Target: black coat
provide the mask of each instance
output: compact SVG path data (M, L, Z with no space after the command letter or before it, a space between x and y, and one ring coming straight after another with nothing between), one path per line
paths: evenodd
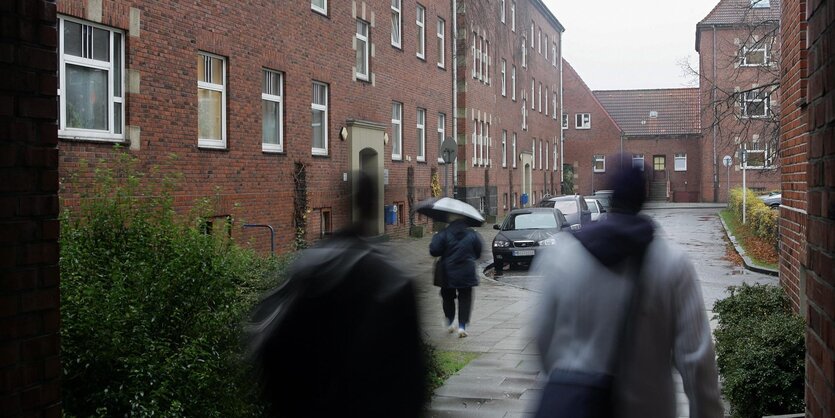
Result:
M437 233L431 241L429 249L432 256L441 256L446 275L447 287L452 288L465 288L477 286L479 282L476 272L475 261L480 258L482 250L482 242L480 236L466 225L464 221L459 220L451 223L443 230Z

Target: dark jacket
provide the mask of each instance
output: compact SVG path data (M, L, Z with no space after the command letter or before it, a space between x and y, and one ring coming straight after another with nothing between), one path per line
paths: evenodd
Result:
M446 228L435 235L432 240L429 249L432 256L442 256L447 282L447 288L463 288L478 286L478 277L476 273L475 260L480 258L482 250L482 242L480 237L476 232L469 228L463 220L451 222Z

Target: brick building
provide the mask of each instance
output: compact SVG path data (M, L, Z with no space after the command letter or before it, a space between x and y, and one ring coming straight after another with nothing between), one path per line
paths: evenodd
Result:
M275 228L279 252L289 250L294 238L294 214L305 210L293 204L307 200L308 222L304 237L310 241L348 224L352 218L353 171L364 171L379 178L377 230L396 236L408 233L411 204L430 195L430 178L438 166L439 140L453 131L453 18L450 0L297 1L278 6L268 3L229 6L222 2L120 1L64 0L59 3L60 174L66 185L65 204L74 205L98 160L112 158L114 144L121 144L138 158L143 169L159 164L163 173L183 173L184 180L175 197L179 209L189 208L197 197L213 197L216 222L269 224ZM232 228L240 241L251 241L260 249L269 249L269 238L263 230ZM383 205L399 208L394 225L384 224ZM293 187L304 166L306 186ZM427 220L417 216L413 222L426 225ZM90 169L83 169L82 159L90 163Z
M704 175L701 169L702 150L699 114L699 91L695 87L674 89L622 90L594 91L594 95L622 130L621 146L624 153L631 158L632 165L643 169L647 175L649 195L651 199L678 202L694 202L700 200L699 185ZM602 171L597 166L594 171Z
M738 154L739 149L746 149L748 153L747 187L760 191L777 190L780 186L780 161L777 151L780 104L779 99L780 45L779 38L780 0L721 0L707 16L697 24L695 49L699 54L699 80L702 108L703 147L701 197L705 201L727 201L727 189L741 186L742 176ZM729 185L722 161L725 155L733 157Z
M832 417L835 413L835 307L835 270L832 265L835 254L835 104L835 91L831 88L835 83L835 3L831 0L782 0L781 46L784 60L780 89L784 104L781 116L780 157L783 163L782 182L783 197L780 221L780 280L798 310L806 319L806 416L812 418Z
M459 59L456 88L458 160L456 197L469 203L488 215L501 216L512 208L522 206L523 194L531 205L545 194L559 194L559 118L561 103L560 63L563 26L540 0L502 0L495 2L465 0L459 2L457 53Z

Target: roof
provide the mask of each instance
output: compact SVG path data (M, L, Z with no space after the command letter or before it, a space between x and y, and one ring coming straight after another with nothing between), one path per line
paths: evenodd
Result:
M721 0L714 8L697 26L726 25L760 23L770 21L779 21L781 13L780 0L759 0L765 3L769 3L769 7L752 7L751 0Z
M608 90L594 91L594 95L623 131L624 135L631 136L676 135L700 134L700 97L698 88L679 88L675 89L625 90Z

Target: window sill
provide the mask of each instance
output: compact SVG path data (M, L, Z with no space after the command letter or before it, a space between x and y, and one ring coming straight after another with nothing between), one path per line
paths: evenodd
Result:
M271 148L263 148L262 146L262 153L267 154L279 154L283 155L286 154L283 149Z
M589 130L592 128L588 127L575 127L576 130Z
M321 151L323 150L313 150L311 154L314 157L324 158L328 158L329 156L327 150Z
M67 141L88 142L95 142L111 144L128 144L129 140L123 136L93 136L82 134L73 134L59 131L58 136L59 139Z

